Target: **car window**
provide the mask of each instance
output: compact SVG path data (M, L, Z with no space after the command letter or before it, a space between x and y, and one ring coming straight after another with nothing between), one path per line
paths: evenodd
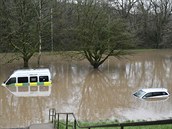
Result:
M155 97L156 96L169 95L165 92L153 92L151 93L147 93L147 94L142 97L144 98Z
M141 90L137 91L134 95L137 97L141 97L147 92L142 91L144 90Z
M152 93L148 93L144 95L143 98L153 97L152 96L154 95Z
M153 96L158 96L167 95L167 93L165 92L155 92L154 91Z
M169 95L165 92L162 92L163 95Z

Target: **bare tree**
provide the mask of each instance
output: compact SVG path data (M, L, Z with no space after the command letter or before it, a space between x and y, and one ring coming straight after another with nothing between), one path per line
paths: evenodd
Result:
M110 0L110 3L122 17L125 18L129 17L130 14L133 13L135 5L136 4L138 0Z
M67 35L73 35L74 39L71 39L71 43L73 41L81 52L90 63L95 69L99 67L100 65L104 63L109 56L114 56L119 57L124 54L124 50L122 49L126 49L133 43L129 42L130 36L127 30L125 22L121 19L116 17L113 17L113 15L110 15L109 8L105 5L99 1L92 0L88 0L86 1L78 1L78 3L74 14L73 17L75 17L76 23L75 25L71 26L67 29Z
M1 0L0 3L0 50L1 50L0 52L8 52L10 51L8 50L13 48L9 46L9 42L10 40L9 35L10 37L9 32L11 31L10 24L10 17L9 12L11 7L10 4L11 2L7 0Z
M52 7L52 1L46 0L38 0L36 1L32 0L32 1L34 5L35 10L37 14L38 20L38 24L37 28L38 28L39 39L38 56L38 68L40 65L41 54L42 52L43 46L45 47L47 46L51 44L49 44L47 45L47 39L49 43L50 41L51 43L51 35L52 27L51 29L52 19L51 17L52 15L51 11Z
M33 55L37 49L38 43L37 28L36 30L37 23L36 25L37 18L36 13L33 7L33 5L31 1L26 1L20 0L16 1L14 0L12 4L13 8L11 8L11 10L10 14L12 19L11 20L11 29L12 27L14 34L13 32L10 36L11 40L10 43L15 49L15 50L21 54L20 57L23 59L24 63L24 67L28 67L28 62L29 60Z
M166 28L166 26L169 21L172 11L172 4L171 0L151 0L152 4L152 12L154 15L153 19L155 27L154 25L155 36L154 39L156 43L155 45L157 45L154 47L158 48L162 46L163 46L163 42L161 41L163 41L164 31Z
M164 38L166 34L168 28L167 25L169 25L170 21L171 13L171 1L169 0L153 0L147 1L143 0L139 0L135 5L136 7L134 11L135 12L133 16L135 19L135 23L133 24L135 27L136 32L137 30L137 34L140 39L141 45L145 47L152 48L160 48L164 47ZM133 20L132 23L134 22Z

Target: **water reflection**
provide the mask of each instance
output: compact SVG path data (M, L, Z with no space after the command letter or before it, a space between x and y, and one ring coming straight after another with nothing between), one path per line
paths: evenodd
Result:
M106 118L108 118L112 115L116 117L118 116L120 116L113 111L118 108L127 107L125 106L130 107L131 103L131 101L129 100L127 100L127 96L130 96L130 92L131 93L127 88L122 90L117 86L113 85L110 80L104 73L99 70L92 70L86 77L82 88L81 97L82 95L79 105L78 116L83 119L86 120L98 120ZM123 101L120 100L122 99ZM125 92L125 96L124 94Z
M74 112L80 120L100 120L104 119L133 120L143 120L166 119L172 116L172 94L167 100L153 101L146 101L135 98L132 94L139 89L144 88L163 87L168 89L169 93L172 93L172 51L160 51L142 52L123 60L119 61L114 59L110 59L98 70L92 70L88 62L85 60L81 62L69 61L64 60L59 57L53 56L51 58L47 55L42 55L42 63L44 67L48 67L52 70L53 79L51 93L48 97L18 97L12 94L6 89L4 87L0 87L0 128L11 127L19 127L26 126L33 123L48 122L48 108L55 108L59 112ZM19 61L15 62L15 63L0 67L0 83L4 80L16 69L23 64ZM35 66L36 59L33 58L30 62L34 68Z
M1 87L0 106L0 128L20 127L23 127L28 125L32 123L37 123L44 122L46 118L45 111L44 113L48 101L47 98L43 97L39 98L40 97L29 97L29 99L24 97L17 97L12 94L6 90L7 89ZM1 93L4 92L5 94Z
M21 86L23 87L15 86L6 86L5 88L9 90L9 92L18 97L31 97L46 96L50 96L51 92L51 86Z
M147 58L141 56L135 57L135 60L129 60L125 62L120 62L113 71L109 73L109 77L112 77L112 83L115 85L126 86L133 87L137 88L136 87L148 88L157 87L155 88L162 87L167 88L170 77L171 79L172 71L172 64L170 60L164 55L166 57L159 57L159 55L154 55L150 56Z
M144 100L147 101L155 101L153 102L160 101L166 101L170 98L169 97L166 97L162 98L148 98Z

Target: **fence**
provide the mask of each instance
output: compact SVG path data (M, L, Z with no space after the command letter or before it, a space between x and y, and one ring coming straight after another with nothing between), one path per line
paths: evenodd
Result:
M83 129L102 128L105 127L107 128L114 127L120 127L120 129L124 129L125 127L134 126L143 126L154 125L158 125L171 124L172 126L172 119L162 120L152 121L136 122L125 123L109 124L100 125L92 126L80 126L74 114L72 113L56 113L56 110L54 108L49 110L49 121L52 121L54 126L54 128L59 129L60 129L60 117L61 115L65 115L66 120L65 121L65 125L66 129L68 129L68 127L72 127L72 129L76 129L77 127ZM72 123L74 124L69 124L69 116L72 116L74 121Z

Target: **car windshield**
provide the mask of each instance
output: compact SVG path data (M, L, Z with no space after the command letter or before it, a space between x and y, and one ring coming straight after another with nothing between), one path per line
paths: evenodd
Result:
M137 91L135 94L134 92L134 96L141 98L146 92L142 91L144 90L141 90Z

